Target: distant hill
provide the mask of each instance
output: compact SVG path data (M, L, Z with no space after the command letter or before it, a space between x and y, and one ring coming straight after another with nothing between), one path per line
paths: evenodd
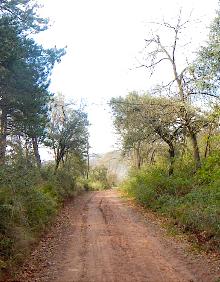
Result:
M117 176L118 181L122 181L127 175L129 167L128 162L121 156L121 152L119 151L112 151L104 154L100 154L94 155L91 157L90 162L91 167L100 166L104 166L108 169L108 173L116 174Z

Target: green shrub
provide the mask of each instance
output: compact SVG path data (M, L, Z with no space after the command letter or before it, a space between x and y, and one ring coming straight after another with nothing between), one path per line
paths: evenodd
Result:
M194 190L183 198L179 204L176 209L176 215L180 222L188 228L193 231L200 232L204 231L210 236L220 236L220 186L210 186L206 187L201 187L200 189Z
M21 262L30 250L30 247L39 235L53 218L57 212L60 205L65 198L75 195L76 191L83 189L78 182L76 187L76 176L71 175L69 172L63 169L58 170L56 175L54 175L54 167L50 165L43 167L41 172L34 166L27 166L25 162L20 159L8 165L0 168L0 278L1 276L1 269L6 269L9 265L12 270L14 265Z
M201 184L208 184L212 182L214 183L216 180L220 181L220 153L217 151L214 152L203 161L202 167L197 173L197 181Z
M191 174L191 176L185 177L181 170L172 176L168 176L163 169L155 167L150 167L148 168L143 168L138 171L133 171L125 182L121 186L122 191L130 197L134 198L141 204L145 206L172 218L173 218L174 222L185 230L198 234L198 237L213 243L213 245L220 250L220 184L219 171L210 168L208 173L204 174L204 167L196 173L198 174ZM211 160L208 159L205 167L209 167Z
M26 210L26 215L28 222L29 226L35 230L40 230L48 223L52 216L56 213L57 207L57 203L55 199L50 195L45 193L41 190L35 189L29 189L29 191L24 199L24 207Z
M91 190L103 190L108 189L110 188L112 183L110 184L108 180L108 169L104 166L96 166L90 170L88 182L88 188Z

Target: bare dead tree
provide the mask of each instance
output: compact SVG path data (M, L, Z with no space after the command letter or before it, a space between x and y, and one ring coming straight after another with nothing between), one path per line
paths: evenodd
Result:
M166 89L168 87L171 92L171 87L177 98L182 104L181 111L179 112L182 123L184 125L191 140L193 148L193 153L195 162L196 170L201 166L201 161L200 154L197 137L198 129L195 125L196 125L195 120L192 119L189 110L190 98L189 100L190 94L188 81L186 78L189 72L189 67L188 63L179 71L177 60L178 56L179 42L183 32L189 24L190 20L183 21L182 16L181 9L174 25L163 20L161 23L153 23L153 24L163 28L167 33L172 35L168 38L171 43L168 43L166 39L162 38L161 34L157 28L155 31L151 32L151 36L145 40L146 45L145 50L144 57L146 62L138 67L143 67L149 70L151 74L156 70L154 69L164 62L168 63L168 66L171 66L171 71L174 79L162 88Z

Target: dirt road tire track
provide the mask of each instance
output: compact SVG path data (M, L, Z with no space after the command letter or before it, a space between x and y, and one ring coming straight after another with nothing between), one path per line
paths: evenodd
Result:
M64 210L61 222L53 228L51 232L34 253L31 260L23 267L23 271L16 279L11 281L31 282L35 281L46 282L144 282L183 282L187 281L210 282L215 282L220 275L220 271L217 261L215 264L211 263L205 258L190 256L183 246L165 236L159 226L150 220L148 220L119 198L117 192L112 190L101 192L92 192L86 193L78 197Z

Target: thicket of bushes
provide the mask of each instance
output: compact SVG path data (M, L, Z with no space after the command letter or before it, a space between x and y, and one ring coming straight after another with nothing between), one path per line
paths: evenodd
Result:
M204 162L202 168L194 174L189 160L179 162L179 167L172 176L169 176L166 169L160 165L142 168L141 170L133 170L130 174L129 178L123 183L121 187L122 191L130 197L132 197L144 206L173 219L173 223L179 226L185 231L195 233L197 237L202 243L207 242L206 246L220 251L220 161L219 163L220 154L216 152L213 155L208 157Z
M86 181L86 185L88 190L99 191L109 189L115 185L116 180L116 176L113 174L108 172L108 169L104 166L98 166L94 167L90 170L88 180Z
M129 158L131 165L137 168L123 185L123 190L142 204L154 210L172 218L174 222L185 230L190 231L197 234L197 238L202 242L206 241L220 251L220 137L220 107L219 100L220 78L219 74L220 62L219 44L220 40L220 7L219 5L215 16L211 23L207 40L196 51L191 61L187 59L192 52L187 48L182 52L182 42L186 39L185 35L191 30L192 22L184 19L182 12L176 17L176 21L170 20L152 23L150 28L151 32L145 37L145 44L140 60L140 66L145 68L149 74L158 76L162 64L167 76L161 75L155 86L150 84L147 90L130 92L125 96L113 97L110 102L114 118L114 125L122 143L123 154Z
M54 175L54 165L43 166L41 170L33 166L27 166L24 159L14 161L14 162L0 170L0 254L0 278L5 269L12 271L14 266L22 262L31 249L31 245L36 241L48 225L53 219L62 204L63 200L74 195L84 188L77 182L76 178L63 168L57 171L56 175Z
M65 101L61 93L55 96L49 89L53 67L60 62L62 57L66 52L66 48L44 48L34 36L50 28L49 19L40 17L40 6L37 0L9 0L0 2L0 70L0 172L0 276L3 269L13 270L13 266L23 261L31 246L37 239L57 212L63 200L75 194L78 188L77 179L84 176L86 171L86 158L89 146L88 137L88 129L89 123L84 108ZM47 166L42 166L39 149L42 145L50 147L54 154L54 163Z

